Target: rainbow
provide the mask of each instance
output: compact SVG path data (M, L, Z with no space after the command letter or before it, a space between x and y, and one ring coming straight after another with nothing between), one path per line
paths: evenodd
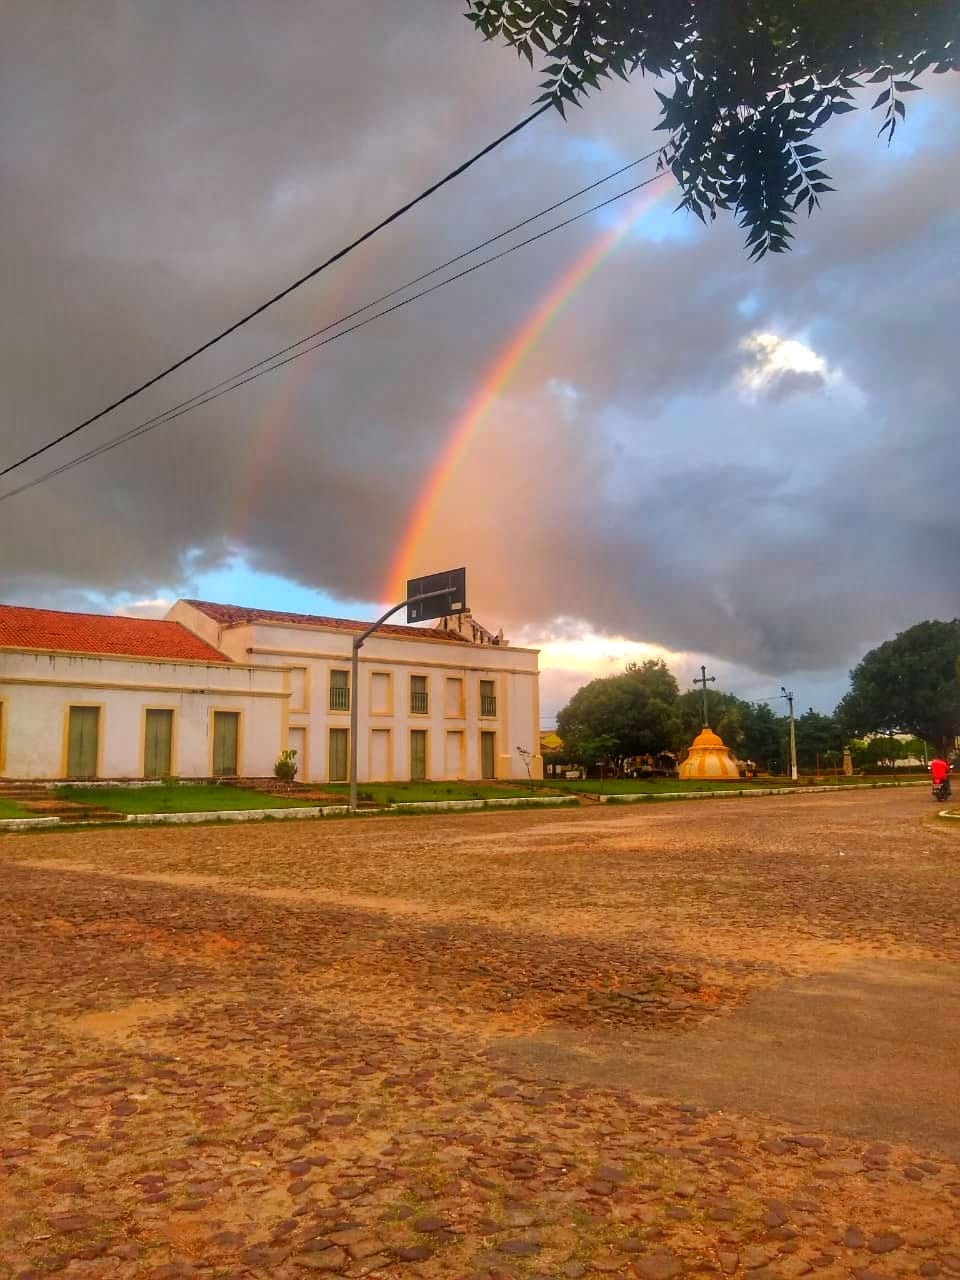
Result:
M654 201L666 190L668 183L656 183L631 208L621 221L595 239L554 284L529 314L486 370L477 389L449 431L438 458L419 492L410 517L403 531L383 588L382 600L392 603L404 598L407 578L435 570L436 566L414 565L423 545L441 498L481 427L488 418L498 398L538 343L576 293L613 251Z

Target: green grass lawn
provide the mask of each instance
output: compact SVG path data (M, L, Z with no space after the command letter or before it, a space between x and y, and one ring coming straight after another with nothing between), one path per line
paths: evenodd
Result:
M668 794L674 792L739 790L743 789L780 787L793 785L788 778L775 777L766 779L743 779L727 782L704 780L697 781L672 778L642 779L607 778L602 781L595 779L582 780L546 779L539 786L574 793L635 794ZM810 784L823 785L840 785L868 781L879 781L884 779L841 778L825 777L810 780ZM804 784L802 780L799 785L801 790Z
M427 782L361 783L358 792L358 798L380 804L427 803L454 800L510 798L534 794L543 786L538 782L527 784L505 782L501 784L486 784L463 782ZM350 788L345 784L324 784L324 790L342 797L346 801Z
M34 816L17 804L4 798L0 798L0 819L18 818Z
M68 787L58 788L56 793L59 798L124 814L133 813L213 812L220 811L296 807L312 803L269 795L226 785L184 783L142 788L80 788Z

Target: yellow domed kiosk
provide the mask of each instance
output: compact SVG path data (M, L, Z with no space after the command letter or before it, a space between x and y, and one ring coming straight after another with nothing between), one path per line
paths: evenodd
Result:
M738 766L720 737L706 726L692 743L686 758L680 763L678 771L680 779L738 780L739 776Z

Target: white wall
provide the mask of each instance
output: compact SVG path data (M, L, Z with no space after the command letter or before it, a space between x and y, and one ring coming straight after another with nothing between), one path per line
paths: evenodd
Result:
M529 775L518 746L530 752L533 777L543 776L539 749L538 651L416 636L416 631L409 636L381 634L370 637L361 649L359 714L358 775L360 782L370 780L371 730L390 729L393 779L410 778L410 730L428 730L428 778L444 779L446 729L463 729L465 736L465 778L481 778L480 733L485 730L497 733L497 777L522 779ZM329 709L329 673L333 668L349 670L353 632L316 626L257 623L218 627L181 600L168 616L215 643L236 662L307 668L307 711L297 712L291 704L288 725L306 728L306 760L300 760L300 781L328 782L328 737L330 727L349 728L350 714ZM390 672L394 704L390 715L370 714L370 677L373 672ZM410 714L409 676L420 675L428 677L429 715ZM449 676L464 680L465 704L463 717L446 715L445 680ZM479 680L495 680L497 696L497 716L492 719L480 718Z
M212 708L241 712L240 772L252 776L270 775L284 743L287 695L282 671L240 666L94 656L0 651L0 715L3 719L0 775L11 778L57 778L63 776L65 729L70 704L100 705L101 777L140 777L143 764L143 714L147 706L174 710L174 758L171 772L182 777L207 777L212 769Z

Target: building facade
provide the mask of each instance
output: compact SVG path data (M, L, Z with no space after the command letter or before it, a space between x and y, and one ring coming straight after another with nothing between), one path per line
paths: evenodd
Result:
M470 618L447 619L434 628L387 626L367 640L361 652L359 689L351 689L351 641L365 623L195 601L178 601L162 622L0 606L0 776L19 779L269 776L282 750L296 750L299 781L322 783L348 780L350 703L359 697L358 781L541 777L537 651L512 648Z
M433 628L386 625L366 641L359 655L360 689L350 689L352 641L364 623L185 600L177 603L167 615L237 662L284 669L290 690L285 741L297 754L301 781L347 781L351 700L358 696L358 781L540 778L538 651L511 647L468 617L446 619Z

